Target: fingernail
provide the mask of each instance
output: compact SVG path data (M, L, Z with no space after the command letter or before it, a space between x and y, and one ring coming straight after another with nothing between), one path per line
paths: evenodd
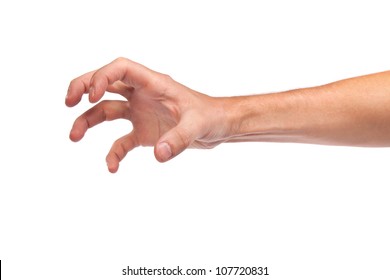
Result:
M89 90L90 97L93 98L95 94L95 90L94 86L91 86Z
M162 160L165 161L172 157L172 152L170 146L165 142L159 143L157 148L159 152L159 154Z

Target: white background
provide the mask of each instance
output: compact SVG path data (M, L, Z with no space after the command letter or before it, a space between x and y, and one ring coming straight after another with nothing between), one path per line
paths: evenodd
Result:
M189 150L168 163L160 164L154 159L152 148L140 148L128 154L115 176L106 171L105 156L113 141L131 130L131 125L124 121L111 122L92 129L80 143L73 143L67 138L73 120L91 105L85 100L76 108L65 108L64 99L69 81L79 75L102 66L120 56L128 57L155 70L169 74L178 81L209 95L220 96L270 92L317 85L345 78L389 69L390 38L389 33L390 20L387 1L249 1L1 1L0 8L1 143L0 148L0 255L4 279L172 279L168 277L121 277L123 267L173 267L214 269L218 266L268 266L270 275L266 279L390 279L389 149L374 149L291 144L255 143L226 144L209 151ZM261 277L208 277L182 277L182 279L261 279Z

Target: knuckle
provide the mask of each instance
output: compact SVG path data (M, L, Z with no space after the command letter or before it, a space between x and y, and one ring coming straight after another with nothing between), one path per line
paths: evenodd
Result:
M114 62L120 63L124 63L130 61L126 58L124 57L119 57L115 59Z
M162 74L162 79L167 82L169 82L173 81L172 77L170 75L162 73L161 76Z
M113 147L115 147L115 152L118 152L118 150L123 152L124 151L123 144L123 140L120 138L114 141L116 142L113 143Z
M157 78L160 83L161 84L168 88L169 87L171 86L174 81L172 77L170 75L166 74L159 74Z
M177 131L177 134L184 147L186 147L190 146L191 142L191 138L189 132L188 132L185 130L179 130L181 131Z
M146 88L150 90L158 92L163 96L167 94L170 90L172 88L172 84L173 80L169 75L165 74L158 73L154 73L149 79L145 85L145 89Z

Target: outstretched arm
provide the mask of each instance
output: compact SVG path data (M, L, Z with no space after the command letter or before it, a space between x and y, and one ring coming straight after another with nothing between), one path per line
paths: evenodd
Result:
M361 146L390 146L390 71L348 79L321 86L311 88L299 89L278 93L232 98L228 101L234 129L230 141L259 141L292 142L334 145Z
M67 106L76 106L85 93L89 94L89 100L94 103L99 101L107 90L125 96L126 101L102 101L76 119L69 137L74 141L80 141L87 130L100 122L122 118L132 121L133 129L130 133L115 141L106 159L110 172L116 172L120 162L130 150L138 146L154 146L155 157L162 162L169 160L187 148L211 148L223 142L258 141L293 142L338 145L371 146L390 146L390 72L386 72L349 79L318 87L268 94L219 98L211 97L188 88L178 83L168 76L151 70L126 58L119 58L98 70L86 74L73 80L70 85L66 99Z

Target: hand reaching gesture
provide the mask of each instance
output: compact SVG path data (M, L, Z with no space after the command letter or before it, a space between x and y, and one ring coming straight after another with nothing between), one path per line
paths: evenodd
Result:
M71 107L77 105L86 92L89 96L89 102L96 103L101 99L106 91L119 94L126 98L126 101L118 100L104 100L91 108L76 119L70 133L71 141L80 141L88 129L100 123L121 118L129 120L133 126L133 131L115 141L106 158L109 171L114 172L118 171L119 163L129 151L139 146L154 146L154 153L157 160L161 162L167 161L180 153L188 147L199 148L211 148L222 142L227 135L229 130L224 121L223 98L213 98L190 89L176 82L168 76L151 70L139 64L124 58L118 58L111 63L97 70L83 75L73 80L70 84L66 100L66 105Z

